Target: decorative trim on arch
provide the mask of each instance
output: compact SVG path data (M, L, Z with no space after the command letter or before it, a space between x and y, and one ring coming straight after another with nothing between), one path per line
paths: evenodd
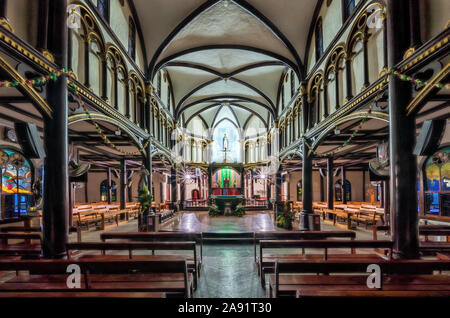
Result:
M47 103L39 94L35 89L27 84L25 79L4 59L0 55L0 69L2 70L9 76L14 80L18 82L17 89L30 98L30 102L37 107L40 113L50 118L52 117L52 109Z
M336 126L349 121L357 119L362 119L367 118L380 120L389 123L389 114L384 112L373 111L369 114L363 111L358 111L360 112L355 112L341 118L334 122L321 132L312 144L310 150L316 150L320 144L325 138L328 133L334 130Z
M104 121L115 125L128 134L128 135L133 141L140 151L142 149L143 145L131 130L130 130L119 121L106 115L99 113L91 112L89 116L85 113L70 115L68 118L68 126L82 121L97 120ZM146 157L146 153L145 151L141 153Z

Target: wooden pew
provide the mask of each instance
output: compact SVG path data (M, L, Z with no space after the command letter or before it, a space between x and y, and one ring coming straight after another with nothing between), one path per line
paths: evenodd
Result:
M146 242L184 242L182 241L195 242L199 245L200 253L200 260L198 263L198 270L199 274L202 263L203 257L203 238L202 233L198 232L191 233L185 232L112 232L108 233L103 233L99 236L104 243L108 240L124 240Z
M63 298L66 292L124 292L128 293L143 292L160 292L174 294L185 297L191 297L191 283L188 273L186 261L124 260L110 259L106 260L65 260L0 261L0 271L28 271L30 275L20 275L0 284L0 293L35 292L59 292ZM81 280L79 289L70 289L67 285L67 270L69 265L76 265L80 267Z
M445 291L450 297L450 275L432 275L434 271L450 271L450 261L420 260L379 260L375 262L371 260L330 260L307 260L294 262L286 261L280 261L275 263L275 273L269 276L271 295L276 296L295 296L298 290L301 296L305 291L325 290L330 291L376 291L367 287L367 279L371 272L367 273L368 266L375 264L380 267L382 276L381 291ZM344 275L332 275L328 276L318 275L318 273L331 274L346 274Z
M310 259L321 259L325 260L332 259L336 260L349 259L370 260L377 261L383 258L381 255L375 253L365 254L356 254L355 249L357 248L364 249L385 248L391 250L393 245L393 241L373 241L351 240L273 240L271 241L260 241L260 276L263 287L265 286L265 274L273 272L276 262L281 260L290 261L294 261ZM303 253L301 254L268 254L264 255L264 249L277 249L275 248L292 249L302 249ZM350 249L350 254L329 254L328 251L330 248L341 249ZM306 248L323 249L325 254L305 254L304 252ZM389 259L391 255L389 252Z
M426 254L433 254L441 252L446 253L450 252L450 226L442 225L420 225L419 228L419 235L425 238L420 243L420 252ZM378 231L389 231L389 226L373 226L373 239L376 240ZM443 236L447 237L447 242L430 241L428 236Z
M449 291L438 291L434 290L430 291L388 291L372 290L344 291L340 290L336 291L322 290L297 290L296 298L308 299L327 298L331 298L335 299L342 298L449 298Z
M0 232L0 240L1 244L0 249L0 255L5 256L18 256L30 258L38 258L41 254L42 244L41 237L40 233L8 233ZM19 241L23 241L19 243L15 242L11 244L10 240ZM33 241L38 241L38 243L33 243Z
M187 260L188 268L194 275L194 288L196 288L198 279L198 262L196 244L195 242L116 242L112 243L98 242L87 242L83 243L70 243L66 244L67 255L68 259L87 259L91 260L124 259L155 260L169 261L174 260ZM192 255L154 255L154 251L187 251L192 252ZM106 255L106 251L128 251L128 255ZM74 251L80 252L89 251L102 251L101 255L84 254L74 253ZM152 251L152 255L133 255L133 251Z
M266 232L254 232L254 262L260 264L257 255L257 243L262 240L323 240L331 238L348 238L352 240L356 238L356 233L353 231L270 231Z

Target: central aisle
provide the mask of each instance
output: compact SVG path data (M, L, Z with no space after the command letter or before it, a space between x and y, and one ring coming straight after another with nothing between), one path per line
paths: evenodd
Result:
M265 293L261 286L256 267L253 258L253 245L248 244L238 245L227 244L225 245L205 245L204 250L203 265L199 285L194 295L197 298L261 298L265 297Z

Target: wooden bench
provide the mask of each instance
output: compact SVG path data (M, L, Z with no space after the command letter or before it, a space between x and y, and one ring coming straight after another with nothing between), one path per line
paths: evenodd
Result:
M68 259L87 259L91 260L124 259L155 260L167 261L172 260L186 260L187 262L189 271L194 274L194 288L196 288L199 275L199 270L196 245L196 242L116 242L112 243L98 242L87 242L83 243L70 243L66 244L67 255ZM160 255L155 255L155 251L187 251L192 252L192 255L168 255L164 254ZM106 255L106 251L128 251L128 255ZM134 255L132 251L151 251L152 255ZM102 251L101 255L95 255L83 253L78 253L85 251Z
M1 244L0 249L0 255L5 256L17 256L31 258L36 258L40 257L41 253L42 245L41 237L40 233L6 233L2 232L4 233L0 233L0 240ZM18 241L22 242L15 242L11 244L11 240ZM35 242L38 241L38 243Z
M20 274L13 278L0 284L0 293L33 292L59 292L63 298L65 292L122 292L126 293L145 292L161 292L172 295L177 295L183 297L191 297L191 286L192 282L188 273L186 261L125 260L110 259L106 260L42 260L20 261L6 261L0 260L0 270L7 271L29 271L27 275ZM67 286L68 275L67 270L69 265L79 265L81 277L79 289L72 289Z
M368 266L375 264L379 266L382 274L381 291L446 291L450 296L450 275L432 275L434 271L445 271L450 269L450 261L420 260L386 260L380 259L375 262L371 260L330 260L307 260L294 262L290 261L280 261L275 263L275 273L269 276L270 295L275 297L282 296L289 296L294 297L298 292L313 291L319 290L328 291L372 291L367 286L367 278L372 272L367 272ZM318 273L333 274L329 276L317 275ZM316 275L306 275L312 273Z
M361 207L358 212L356 212L354 216L351 217L352 221L355 221L358 227L360 223L364 224L366 229L370 226L375 225L380 221L382 221L382 215L384 215L384 213L376 212L378 211L374 208L375 209L370 209L365 207Z
M257 243L262 240L323 240L331 238L348 238L352 240L356 238L356 233L352 231L270 231L266 232L254 232L254 259L255 263L259 264L259 260L257 256Z
M349 291L341 290L337 291L321 290L297 290L296 298L308 299L327 298L331 298L335 299L342 298L449 298L449 291L438 291L434 290L428 291L396 291L364 290L354 291L356 290Z
M74 212L74 216L76 221L77 227L81 229L85 227L88 231L90 227L92 225L98 227L101 222L102 222L102 218L100 214L96 211L92 209L93 210L86 210Z
M198 262L199 272L202 264L203 256L203 238L202 233L198 232L190 233L186 232L111 232L109 233L102 233L100 236L101 241L105 242L108 240L113 240L118 241L124 240L142 242L187 242L196 242L196 245L199 245L199 249L200 259Z
M450 252L450 226L432 225L420 225L419 228L419 235L425 238L420 243L420 252L424 254L433 254L441 252ZM389 231L391 227L387 226L373 226L373 239L376 240L378 231ZM429 240L429 236L444 236L448 238L446 242L433 241Z
M282 260L287 261L294 261L312 259L320 260L321 259L326 260L330 259L339 260L347 259L362 260L370 260L377 261L383 258L383 256L375 253L365 254L357 254L355 250L358 248L363 249L386 248L391 250L393 245L393 241L373 241L351 240L274 240L270 241L260 241L260 251L261 259L259 263L260 265L260 276L263 287L265 287L265 275L274 271L275 263ZM264 249L277 249L275 248L292 249L302 249L302 254L264 254ZM328 251L330 248L339 249L350 249L350 254L329 254ZM309 249L309 248L325 250L323 254L305 254L305 249ZM389 257L390 259L391 253L390 252Z

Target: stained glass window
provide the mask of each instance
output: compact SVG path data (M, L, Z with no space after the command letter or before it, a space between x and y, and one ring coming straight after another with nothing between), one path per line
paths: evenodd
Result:
M97 9L99 13L102 17L108 21L109 19L109 0L97 0Z
M300 180L297 185L297 201L302 201L302 181Z
M438 151L426 161L424 172L424 184L425 188L424 191L424 214L431 214L443 216L450 216L450 207L448 203L450 194L450 146L449 148L445 148Z
M108 199L108 180L105 180L101 182L100 189L100 194L101 198L99 199L103 202L106 202ZM116 185L115 181L111 181L111 200L112 202L116 202L117 200L117 192Z
M130 56L134 59L135 59L136 55L136 28L133 19L130 18L129 23L129 41L128 52Z
M32 201L32 186L33 170L29 161L20 153L14 150L8 149L1 149L0 153L1 179L2 183L1 192L4 199L4 211L2 211L2 218L13 218L27 213Z
M355 8L355 0L345 0L343 1L344 5L344 21L351 15Z
M315 41L316 57L316 61L319 60L323 53L323 37L322 20L320 17L316 25L315 32Z
M341 180L340 178L335 184L335 197L336 201L342 201L342 197ZM351 183L347 180L345 180L346 199L347 201L351 201Z

